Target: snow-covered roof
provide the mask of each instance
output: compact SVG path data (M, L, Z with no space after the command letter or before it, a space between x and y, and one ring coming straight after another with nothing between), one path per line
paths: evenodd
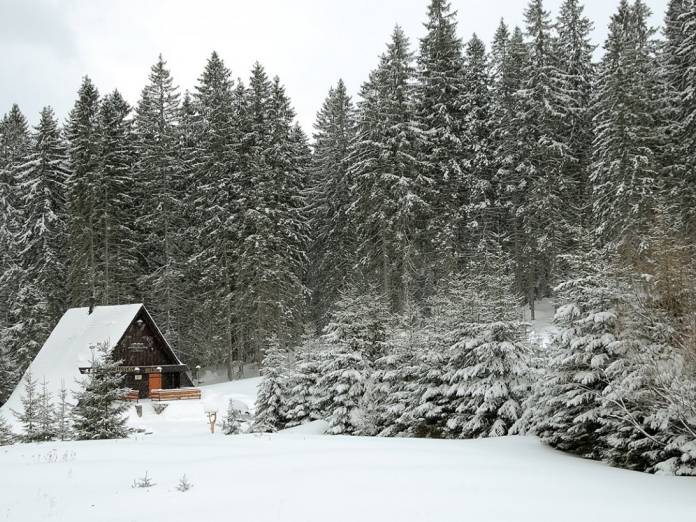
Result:
M72 392L78 388L76 381L80 376L79 367L91 366L93 347L106 342L112 348L118 343L143 306L142 304L127 304L129 305L97 306L90 315L88 308L76 308L66 311L29 367L35 380L40 384L45 378L49 390L54 396L55 400L63 382L70 393L68 399L72 401ZM10 409L21 410L21 397L23 393L24 376L0 411L9 422L14 418Z

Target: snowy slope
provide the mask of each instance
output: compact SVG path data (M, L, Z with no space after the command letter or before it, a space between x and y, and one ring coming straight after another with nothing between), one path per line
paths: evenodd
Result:
M477 522L587 522L653 522L663 520L696 520L696 479L662 477L619 470L559 453L541 445L536 439L518 437L465 441L448 441L322 436L327 424L320 421L272 435L211 435L205 420L205 409L223 410L229 398L253 407L259 378L203 387L203 400L172 402L160 416L155 414L150 401L142 401L143 417L139 419L131 408L131 424L146 428L151 434L139 434L128 440L27 444L0 448L0 522L110 522L180 520L280 522L345 521L391 521L408 522L470 520ZM148 473L156 485L148 489L132 489L132 482ZM184 494L175 489L184 473L195 487Z
M106 342L113 346L119 341L129 325L143 304L132 304L130 305L104 306L96 307L91 315L86 307L67 310L30 366L33 377L39 383L46 379L49 390L56 398L63 382L68 390L73 391L77 389L76 380L80 378L79 367L91 366L93 346ZM7 420L12 422L13 416L10 411L21 409L21 396L23 392L23 379L0 410Z
M251 519L257 522L391 521L408 522L469 520L477 522L653 522L665 520L696 521L696 479L654 476L609 468L601 464L571 457L544 447L535 438L507 438L465 441L448 441L346 437L281 433L274 435L209 435L153 436L121 441L21 445L0 449L0 521L45 522L122 522L146 520L203 520L210 522ZM148 489L132 489L131 482L147 473L157 485ZM195 486L185 494L175 490L178 481L184 473Z

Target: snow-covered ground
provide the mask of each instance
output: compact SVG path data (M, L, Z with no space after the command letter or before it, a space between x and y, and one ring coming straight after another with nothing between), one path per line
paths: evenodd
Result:
M253 411L256 394L256 388L260 380L258 377L201 387L203 398L199 401L171 401L160 415L156 413L155 407L164 404L145 400L138 402L142 407L142 417L138 417L134 405L129 409L129 423L131 427L143 430L152 435L175 434L188 434L192 435L209 434L210 430L207 418L207 412L216 410L220 423L227 409L228 401L232 399L247 406L248 410Z
M210 435L205 418L206 408L224 409L228 397L252 405L258 378L205 387L203 401L172 402L161 416L156 415L147 401L143 403L143 417L131 419L153 433L125 440L34 444L0 448L0 521L27 522L37 521L108 522L185 520L210 522L236 520L279 522L304 521L444 521L469 520L477 522L532 521L652 522L666 520L696 520L696 479L664 477L619 470L552 451L535 439L517 437L469 441L447 441L324 436L321 422L272 435ZM147 474L156 484L148 489L132 488L133 481ZM181 493L175 487L184 473L194 486L189 492Z
M552 336L557 330L553 323L555 313L555 309L553 300L548 298L540 300L535 303L535 318L532 322L530 318L530 311L528 306L523 307L523 312L524 320L530 324L530 328L529 335L530 341L544 348L548 345Z

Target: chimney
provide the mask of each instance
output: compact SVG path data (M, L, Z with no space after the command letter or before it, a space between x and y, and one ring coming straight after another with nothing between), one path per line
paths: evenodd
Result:
M88 315L90 315L93 313L95 306L95 300L94 296L91 296L89 299L89 304Z

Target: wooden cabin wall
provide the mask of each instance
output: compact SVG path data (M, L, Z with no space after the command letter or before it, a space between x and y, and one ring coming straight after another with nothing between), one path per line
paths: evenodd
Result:
M127 329L123 337L114 350L114 359L122 361L122 366L152 366L178 364L178 362L165 350L164 345L159 336L155 335L153 330L153 326L146 321L144 313L142 311ZM142 349L134 350L131 348L133 344L142 345Z

